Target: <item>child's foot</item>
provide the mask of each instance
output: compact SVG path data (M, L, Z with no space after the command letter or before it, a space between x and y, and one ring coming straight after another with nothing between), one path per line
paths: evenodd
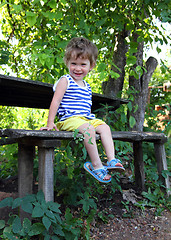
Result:
M107 183L111 181L111 177L112 176L108 175L108 172L106 168L107 167L105 167L98 169L94 169L91 163L90 162L86 162L84 165L84 169L88 172L95 178L100 182L105 183Z
M107 162L107 167L106 165L107 170L114 170L121 171L125 171L125 169L121 163L121 161L115 158L116 159L113 159L109 162Z

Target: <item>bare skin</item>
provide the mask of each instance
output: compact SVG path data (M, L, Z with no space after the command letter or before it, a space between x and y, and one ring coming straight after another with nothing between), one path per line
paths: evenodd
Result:
M91 160L94 169L98 169L103 167L98 151L96 141L95 135L96 133L100 134L101 140L105 150L108 160L109 161L113 159L114 157L114 146L113 141L111 136L111 132L109 126L105 124L99 125L95 130L93 126L88 124L89 123L85 123L78 128L79 132L83 134L84 136L84 143L87 151ZM111 177L112 176L108 174L103 180L109 180ZM91 144L88 142L91 137L91 140L92 144ZM90 135L86 134L87 131Z

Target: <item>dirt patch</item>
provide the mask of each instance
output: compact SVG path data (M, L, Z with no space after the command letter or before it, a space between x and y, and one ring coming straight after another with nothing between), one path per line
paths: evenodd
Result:
M143 240L154 240L158 239L163 240L170 240L171 238L171 213L167 211L168 210L163 211L161 216L155 216L154 211L154 209L146 209L142 214L138 216L134 216L133 218L124 218L118 217L116 216L109 220L108 223L104 224L99 224L98 227L94 227L93 232L92 230L92 235L91 239L98 240L102 239L109 240L124 240L122 239L131 240L138 240L136 239Z

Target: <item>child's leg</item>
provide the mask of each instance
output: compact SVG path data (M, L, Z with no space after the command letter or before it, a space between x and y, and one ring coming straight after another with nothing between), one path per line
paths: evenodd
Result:
M107 124L102 124L96 127L96 131L99 135L100 133L101 140L107 156L108 162L108 165L109 163L110 161L110 168L109 168L109 164L108 167L108 169L112 169L118 169L122 171L124 170L123 166L119 161L118 159L115 159L115 154L114 145L110 128ZM114 161L111 161L112 160Z
M83 134L84 136L84 144L90 158L94 169L98 169L103 167L102 163L99 156L96 142L95 133L95 128L91 125L88 123L86 123L78 127L79 132ZM107 175L104 180L108 180L112 177L109 175ZM90 138L92 144L89 143ZM86 134L87 133L89 134Z
M114 145L111 133L110 127L106 124L101 124L103 125L99 125L96 129L96 131L99 135L100 134L102 144L105 150L108 161L110 161L115 158L115 154Z

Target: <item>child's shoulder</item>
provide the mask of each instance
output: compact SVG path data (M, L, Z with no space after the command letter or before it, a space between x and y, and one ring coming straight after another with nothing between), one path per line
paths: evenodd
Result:
M63 82L64 84L64 82L68 84L69 79L68 75L64 75L62 76L57 80L53 86L53 91L57 90L56 89L56 85L57 86L59 82Z

